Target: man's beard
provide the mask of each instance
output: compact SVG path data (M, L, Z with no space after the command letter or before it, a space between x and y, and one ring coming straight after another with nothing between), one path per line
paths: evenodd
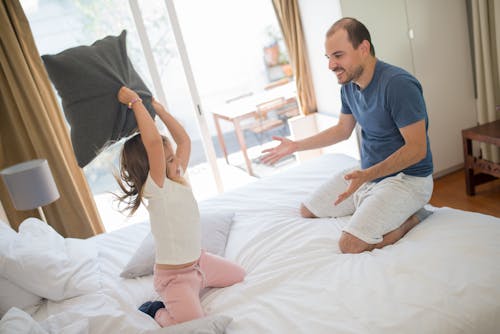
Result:
M355 82L360 78L364 71L363 65L359 65L353 72L349 72L344 69L345 68L341 68L340 69L344 71L343 75L345 75L346 79L342 81L341 80L337 75L338 83L342 85L343 85L347 84L351 82ZM336 68L332 70L335 72L338 68Z

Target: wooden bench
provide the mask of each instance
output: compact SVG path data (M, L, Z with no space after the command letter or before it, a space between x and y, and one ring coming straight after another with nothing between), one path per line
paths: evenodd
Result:
M482 143L488 143L500 147L500 120L499 120L467 129L462 130L463 145L464 153L464 163L466 186L466 191L468 195L475 195L475 186L496 179L500 177L500 163L497 163L483 159L483 157L477 157L473 155L472 144L472 140Z

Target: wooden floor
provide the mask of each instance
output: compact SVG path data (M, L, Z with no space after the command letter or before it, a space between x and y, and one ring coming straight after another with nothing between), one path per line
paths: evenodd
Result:
M434 190L430 202L431 205L438 207L444 206L464 210L477 212L492 215L500 218L500 179L499 179L477 186L475 196L467 196L465 188L465 176L463 170L460 170L434 180Z

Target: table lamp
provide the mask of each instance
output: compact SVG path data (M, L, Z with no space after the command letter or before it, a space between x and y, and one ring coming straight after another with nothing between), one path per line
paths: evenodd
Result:
M42 207L57 200L60 196L48 164L47 160L43 159L36 159L14 165L4 169L0 172L14 206L18 210L31 210L37 208L40 215L43 221L47 222Z

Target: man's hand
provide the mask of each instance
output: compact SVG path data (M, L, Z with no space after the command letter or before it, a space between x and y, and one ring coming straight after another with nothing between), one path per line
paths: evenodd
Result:
M297 144L293 141L284 137L273 136L272 139L280 141L279 145L273 148L263 150L262 153L266 153L262 156L261 160L263 163L272 165L278 161L282 158L291 154L295 152L297 148Z
M350 181L349 185L346 190L346 191L339 195L333 205L337 205L346 199L350 196L362 185L366 182L369 181L367 177L365 172L362 170L356 170L349 173L344 176L344 179Z

